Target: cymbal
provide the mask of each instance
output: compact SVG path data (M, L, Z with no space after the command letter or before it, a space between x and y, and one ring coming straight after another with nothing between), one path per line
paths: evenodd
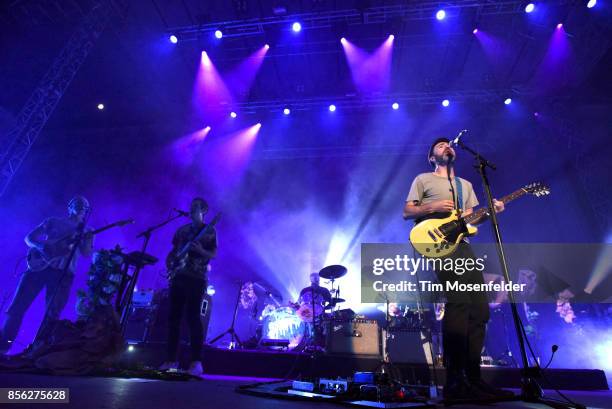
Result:
M329 309L334 308L337 304L345 302L346 300L342 298L333 298L330 304L328 304L325 308L325 309Z
M158 262L158 258L149 254L138 251L134 251L124 255L124 259L126 263L131 265L138 266L152 265Z
M325 267L319 271L319 276L326 279L335 279L340 278L347 274L348 271L347 268L341 265L332 265Z

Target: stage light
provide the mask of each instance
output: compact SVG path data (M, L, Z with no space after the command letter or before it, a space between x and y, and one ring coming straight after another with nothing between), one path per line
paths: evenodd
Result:
M395 37L393 34L390 34L388 38L390 41L393 41Z
M297 22L294 22L292 25L292 30L297 33L301 31L302 28L301 23Z
M395 101L392 105L392 109L397 110L399 109L399 104L396 102Z
M597 2L597 0L589 0L587 4L587 8L592 8L596 6Z
M289 115L291 111L290 110L289 108L284 108L283 110L283 114L285 115Z
M127 349L128 351L129 352L133 352L135 349L133 345L129 345Z
M97 105L97 109L100 110L104 110L105 107L104 104L100 103Z
M478 33L478 29L476 28L474 28L472 32L474 33L472 34L477 34Z
M269 44L265 44L264 47L266 50L269 50L270 47Z
M207 133L210 132L211 128L211 126L207 126L202 130Z
M330 112L332 112L336 111L336 106L334 104L330 104L328 108Z
M340 40L340 41L342 44L346 44L347 42L346 38L342 37Z
M221 30L216 30L214 33L215 38L220 39L223 37L223 34Z
M216 291L215 287L212 285L208 285L207 288L207 293L210 297L211 296L215 295Z
M237 113L233 111L230 113L230 117L232 118L236 118L237 117Z
M450 101L447 99L446 99L442 101L442 106L444 107L448 107L450 105Z
M436 16L437 20L441 20L445 19L446 15L445 10L442 9L437 11Z
M561 29L563 26L563 24L562 23L558 23L556 27L557 29Z
M540 116L539 112L534 112L534 117L539 117Z
M507 98L504 100L504 104L506 105L510 105L512 101L512 99L511 98Z
M177 36L173 35L172 34L169 38L169 41L174 44L175 44L179 41L178 40Z
M532 3L530 3L526 5L524 10L525 10L526 13L530 13L534 11L535 9L535 5Z

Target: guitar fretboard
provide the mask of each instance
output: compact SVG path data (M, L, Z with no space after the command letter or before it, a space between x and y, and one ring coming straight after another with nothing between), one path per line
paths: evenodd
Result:
M478 220L483 216L487 215L488 211L488 207L483 207L469 215L464 217L464 220L468 223L472 223ZM499 200L505 204L518 198L522 196L527 193L527 189L521 188L503 197Z

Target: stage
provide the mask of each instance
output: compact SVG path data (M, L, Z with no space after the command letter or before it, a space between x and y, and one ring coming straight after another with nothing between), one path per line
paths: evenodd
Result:
M23 387L34 388L39 387L70 388L70 404L37 404L30 406L37 408L55 408L146 409L163 409L167 408L184 409L231 409L279 409L283 408L306 409L328 409L342 407L336 404L304 402L271 399L235 393L237 387L259 382L274 381L269 379L206 375L199 381L175 382L144 379L125 379L92 377L54 376L0 373L0 386L5 387ZM592 408L612 408L612 391L593 391L589 392L565 391L568 396ZM496 408L544 408L544 406L531 404L522 404L518 402L510 402L501 404L489 405ZM483 406L467 405L458 405L457 408L474 408ZM554 392L546 391L547 395L554 396Z

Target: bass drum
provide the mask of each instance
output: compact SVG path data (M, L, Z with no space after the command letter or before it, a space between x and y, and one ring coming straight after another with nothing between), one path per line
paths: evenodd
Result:
M289 341L288 349L293 349L299 346L306 336L307 329L306 325L293 309L288 307L283 307L273 311L265 317L262 330L262 339L285 340Z

